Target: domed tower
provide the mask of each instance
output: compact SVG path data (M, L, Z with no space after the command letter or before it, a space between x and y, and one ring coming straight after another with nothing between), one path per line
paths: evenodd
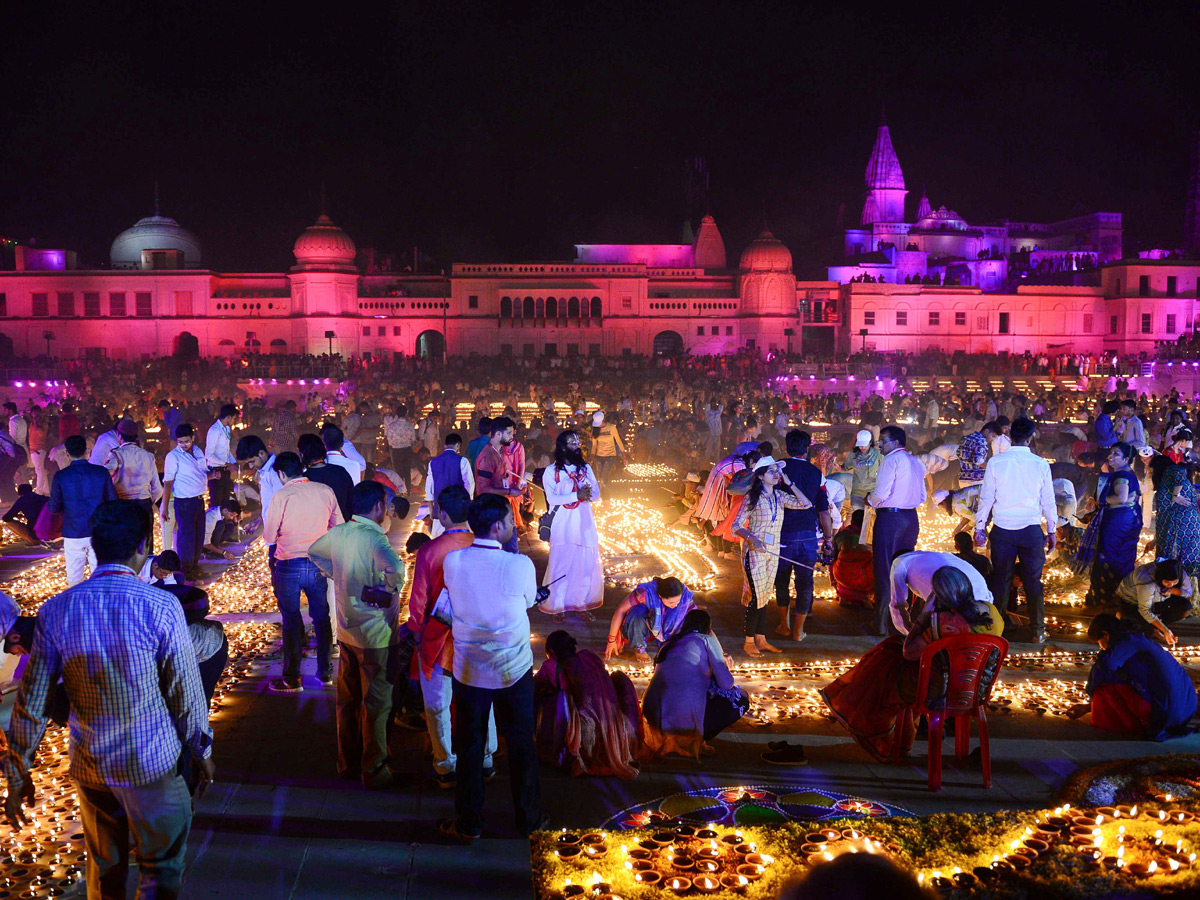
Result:
M201 246L199 241L192 233L180 226L175 219L159 215L156 208L156 214L141 219L116 237L110 248L110 262L114 269L176 269L183 268L193 269L201 267Z
M904 209L906 194L904 176L890 138L890 133L885 119L881 119L877 132L877 137L868 162L864 180L866 191L861 225L866 226L877 222L890 223L900 223L904 221Z
M787 247L765 227L759 236L746 247L741 256L740 265L739 293L743 313L751 315L781 315L794 312L796 304L796 284L792 269L792 256Z
M710 214L703 217L698 233L693 244L695 266L707 269L725 269L727 262L726 251L723 239L715 223L714 217Z
M357 250L356 245L346 232L334 224L326 214L322 213L315 223L304 231L294 243L293 251L297 264L292 271L328 270L357 272L355 261Z
M323 212L321 216L297 238L292 249L296 262L289 276L292 288L293 307L299 314L320 315L342 315L358 313L358 271L355 265L357 249L353 240Z

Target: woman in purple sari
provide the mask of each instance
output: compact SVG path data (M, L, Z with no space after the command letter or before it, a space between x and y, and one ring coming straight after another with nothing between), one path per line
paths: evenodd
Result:
M546 641L546 660L535 675L536 736L539 760L564 769L574 776L585 775L614 776L630 780L638 774L638 758L642 743L641 720L636 688L623 672L608 673L600 656L589 650L578 650L576 641L568 632L560 630L550 634Z
M627 646L634 647L637 661L643 665L651 662L646 645L651 638L661 644L677 633L687 613L694 608L693 594L680 580L672 577L656 579L639 585L615 610L610 626L604 658L609 659L620 655Z

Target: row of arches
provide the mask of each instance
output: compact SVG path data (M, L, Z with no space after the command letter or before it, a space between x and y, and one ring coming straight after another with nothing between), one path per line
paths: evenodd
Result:
M557 318L561 317L574 318L602 318L603 310L602 300L598 296L590 298L584 297L557 298L552 296L545 298L528 296L524 298L503 296L500 302L500 318Z

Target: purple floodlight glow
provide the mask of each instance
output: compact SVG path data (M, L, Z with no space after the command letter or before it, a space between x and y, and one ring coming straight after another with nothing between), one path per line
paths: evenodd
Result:
M290 379L289 378L286 382L286 386L290 386L294 385L294 380Z
M14 386L18 388L22 388L24 385L22 381L14 381Z
M277 385L278 383L277 379L273 378L272 378L270 383L273 385Z
M307 383L305 379L300 379L298 383L302 386L305 386Z
M37 387L38 383L35 381L30 381L29 384L30 387Z
M848 376L848 381L854 381L856 380L856 376L852 374L851 374L849 375Z

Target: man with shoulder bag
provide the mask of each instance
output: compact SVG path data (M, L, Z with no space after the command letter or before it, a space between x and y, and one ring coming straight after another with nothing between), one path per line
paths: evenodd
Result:
M404 567L387 539L388 507L384 486L371 480L354 486L352 521L335 526L309 546L308 557L334 585L338 643L341 649L337 694L338 776L345 778L360 778L367 788L382 788L394 784L397 779L388 767L387 725L392 705L392 682L388 667L390 649L399 642L399 591L404 582Z

